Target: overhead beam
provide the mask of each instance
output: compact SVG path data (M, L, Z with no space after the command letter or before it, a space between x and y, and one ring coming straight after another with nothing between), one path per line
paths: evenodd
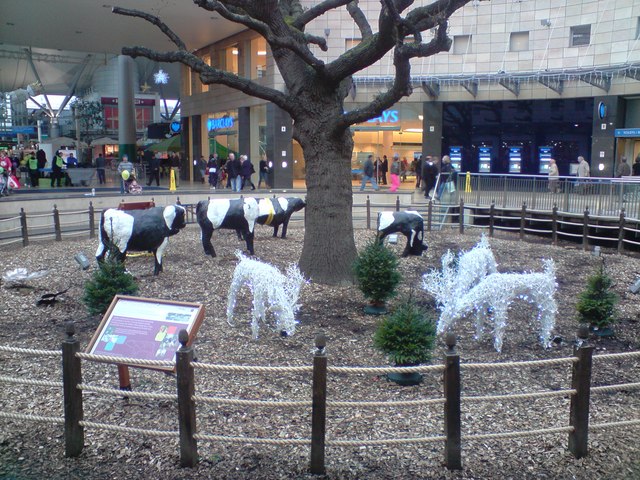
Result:
M51 118L55 118L55 112L48 98L45 88L45 86L41 80L35 65L32 57L32 53L30 49L24 49L27 56L27 60L37 81L41 85L42 93L45 99L49 113Z
M606 92L609 92L611 84L611 74L585 74L579 76L580 80L603 90Z
M478 86L479 84L477 80L473 80L471 81L462 83L462 87L470 93L471 93L474 98L476 98L478 91Z
M422 84L423 91L430 97L435 100L439 95L440 93L440 85L438 81L423 81Z
M506 89L512 92L516 97L519 96L520 90L520 84L519 80L511 78L502 78L499 80L499 84L503 86Z
M629 67L624 72L625 76L640 81L640 70L639 68Z
M88 54L81 65L78 69L72 81L68 92L59 108L59 112L61 112L70 100L74 94L78 83L84 70L89 62L92 55Z
M541 76L537 78L541 84L554 91L560 95L562 95L564 84L564 80L559 78L547 76Z

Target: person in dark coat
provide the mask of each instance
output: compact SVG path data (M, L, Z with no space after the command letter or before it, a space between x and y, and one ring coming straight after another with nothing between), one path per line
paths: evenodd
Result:
M219 170L220 166L218 161L217 154L212 154L209 159L206 166L206 170L208 173L208 178L209 184L211 189L215 189L218 182Z
M258 187L259 189L261 184L264 180L265 187L269 188L268 187L267 178L268 180L269 168L268 163L266 159L266 156L263 156L259 163L259 180Z
M419 189L422 187L422 179L423 161L422 156L419 157L414 159L412 163L412 168L415 174L416 178L416 188Z
M241 169L242 179L242 185L241 187L243 190L246 185L251 185L251 189L255 191L255 186L252 182L251 177L255 170L253 165L246 154L241 156L242 165Z
M240 159L235 157L235 153L230 153L226 165L227 173L230 181L231 187L234 192L241 192L242 188L242 164Z
M425 198L431 198L429 194L431 190L435 187L439 170L437 165L429 155L428 155L423 163L422 173L422 177L425 185Z
M154 179L155 179L157 187L159 186L160 180L160 169L161 163L159 153L154 154L149 160L149 178L147 182L147 186L150 186Z
M389 163L388 159L386 155L383 155L383 158L381 166L380 177L381 182L380 183L384 185L387 185L387 174L389 170Z

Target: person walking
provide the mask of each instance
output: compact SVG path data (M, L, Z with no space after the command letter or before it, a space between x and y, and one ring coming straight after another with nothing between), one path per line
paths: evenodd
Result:
M577 174L578 179L582 179L590 177L590 167L588 163L583 156L579 156L578 159L579 165L578 163ZM585 193L586 191L588 181L584 180L582 181L578 180L578 185L580 193Z
M399 156L396 152L393 157L391 166L390 168L391 186L389 190L391 192L396 192L400 185L400 178L401 168Z
M263 155L262 158L259 163L259 180L258 187L259 189L261 184L264 180L265 186L267 188L269 188L267 181L268 176L269 172L269 168L267 160L265 155Z
M548 172L549 182L549 191L553 193L558 193L559 189L559 170L557 165L555 159L551 158L549 161L549 168Z
M242 186L242 164L239 158L237 160L234 153L229 153L228 159L226 163L226 168L232 191L237 192L241 192Z
M455 172L451 164L449 155L442 156L442 163L440 173L440 178L436 194L436 199L439 200L445 188L445 184L455 181Z
M421 177L424 184L424 195L426 199L431 199L431 190L435 188L439 171L438 167L431 156L427 156L423 162L422 173Z
M127 154L123 154L122 161L118 164L117 170L120 180L120 194L126 194L125 184L125 180L128 180L129 176L134 175L134 168L132 163L130 162ZM122 173L126 171L126 175Z
M412 163L412 168L415 174L416 178L416 184L415 188L420 189L422 185L423 163L423 159L421 154L419 157L414 157L414 161Z
M386 185L387 185L387 174L389 170L389 164L388 159L386 155L383 155L383 159L381 165L381 169L380 174L381 184Z
M249 160L247 155L243 155L240 157L241 161L241 168L242 178L241 191L247 185L251 185L251 190L255 190L255 186L252 182L251 177L255 170L253 165L251 161Z
M373 159L373 155L368 155L368 156L363 165L363 169L362 180L361 184L360 191L364 190L367 182L370 182L374 190L377 191L379 190L376 180L375 176Z
M208 174L208 180L211 190L215 190L218 182L218 176L219 172L218 171L219 167L217 158L217 154L210 155L210 157L206 166Z
M32 187L37 187L39 183L39 172L37 159L33 153L29 153L27 159L27 165L29 173L30 181Z
M98 178L99 185L105 184L106 182L105 167L105 158L104 158L102 153L101 152L95 160L95 165Z
M632 171L630 166L627 162L627 158L623 156L622 156L616 170L616 178L620 178L624 176L630 176Z
M61 187L61 181L63 177L63 171L64 161L60 152L61 151L57 151L52 161L51 178L51 182L50 186L53 188L55 183L57 187Z
M174 173L175 187L177 188L179 187L180 173L180 158L177 153L173 152L172 152L170 156L170 167L171 169Z
M199 160L198 163L198 168L201 178L201 182L203 185L205 181L207 169L207 161L203 155L201 155Z
M160 180L160 167L161 163L160 158L160 153L156 153L149 159L149 177L146 185L150 187L154 179L155 179L157 187L159 186Z
M632 175L635 176L640 176L640 153L636 158L633 165L632 171Z

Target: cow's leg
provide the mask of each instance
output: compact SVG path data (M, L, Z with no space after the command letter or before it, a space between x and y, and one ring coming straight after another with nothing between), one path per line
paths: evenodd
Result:
M377 235L376 237L379 244L382 245L383 243L384 238L387 236L387 233L383 231L378 231Z
M163 271L162 260L163 254L165 249L168 244L168 236L157 249L153 252L155 261L154 275L158 275L159 273Z
M213 227L202 227L201 230L201 239L205 255L209 255L216 258L216 254L213 246L211 242L211 239L213 231Z
M274 225L273 237L277 237L278 235L279 225ZM285 231L286 233L286 228Z
M96 253L96 259L99 263L103 262L105 256L107 252L106 246L104 242L104 241L101 240L97 250Z
M289 217L287 218L286 218L282 225L282 231L281 238L286 238L287 230L289 221Z
M249 232L248 230L244 232L244 233L247 249L250 255L254 255L254 232Z
M237 236L239 241L240 241L244 240L243 235L243 233L241 229L236 229Z

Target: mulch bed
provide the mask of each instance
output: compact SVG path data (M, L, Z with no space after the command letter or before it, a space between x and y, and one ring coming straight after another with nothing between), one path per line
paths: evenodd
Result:
M152 257L128 258L127 267L140 283L139 296L204 303L207 313L194 347L200 362L247 365L311 365L315 333L326 332L329 365L360 366L386 366L389 361L371 345L378 318L362 314L364 299L356 287L330 287L309 283L302 288L296 334L285 338L263 326L258 340L252 339L249 323L251 302L247 295L237 304L235 326L226 324L226 293L237 261L233 250L242 247L233 232L215 231L213 241L219 257L212 259L203 255L198 228L191 226L171 239L165 255L164 272L154 278ZM80 458L64 458L63 426L0 419L0 478L31 479L211 478L248 479L314 478L308 472L309 450L307 446L278 446L199 442L200 463L194 469L180 469L177 440L86 429L85 448ZM463 471L449 473L443 465L442 443L338 448L326 448L327 479L439 478L450 479L506 478L523 479L640 479L640 447L637 427L590 431L589 455L577 461L567 450L567 434L463 442ZM65 322L73 321L84 348L101 320L88 314L81 300L84 285L94 270L82 271L72 257L81 250L91 259L98 240L79 240L35 244L3 251L3 272L22 266L30 271L48 269L49 274L20 288L1 287L0 344L39 349L60 349ZM601 260L575 245L551 246L543 241L523 242L505 234L490 240L501 272L541 271L542 259L550 257L556 261L558 314L553 347L545 350L538 341L534 310L526 304L513 305L502 352L494 352L491 339L474 342L472 320L461 320L456 329L462 362L499 362L571 356L577 328L576 300ZM326 438L339 439L399 438L442 435L442 405L396 408L330 408ZM227 436L291 438L310 438L310 409L251 408L222 405L198 405L198 431ZM568 425L569 397L462 404L463 435L558 427ZM273 376L196 371L196 388L199 395L268 400L311 400L310 377L299 374ZM640 350L640 301L627 288L640 276L640 258L604 252L607 270L615 280L615 289L620 298L615 338L592 338L597 353ZM507 394L570 388L569 366L463 372L463 396ZM124 399L88 393L84 397L86 420L160 430L177 430L175 403L168 401ZM328 395L331 400L395 400L439 397L442 393L440 374L427 374L422 385L401 388L380 375L329 375ZM432 232L425 236L430 248L423 257L401 258L402 284L398 297L390 302L390 307L408 295L431 309L434 301L421 289L421 274L440 265L440 256L447 250L469 249L480 239L477 233ZM0 394L3 410L51 416L62 416L62 396L56 389L4 384ZM640 390L592 394L591 421L599 423L639 418ZM256 256L283 269L300 255L304 231L291 227L286 240L271 238L271 229L257 227ZM60 380L60 360L0 353L1 375ZM639 382L640 359L594 363L593 385ZM132 387L137 391L175 393L175 377L161 372L131 368ZM118 386L116 367L83 362L83 382L113 388ZM41 295L69 289L52 308L35 306ZM359 248L374 236L372 231L356 230L356 241ZM432 363L442 363L443 339L439 338ZM405 245L403 238L391 247L399 254Z

